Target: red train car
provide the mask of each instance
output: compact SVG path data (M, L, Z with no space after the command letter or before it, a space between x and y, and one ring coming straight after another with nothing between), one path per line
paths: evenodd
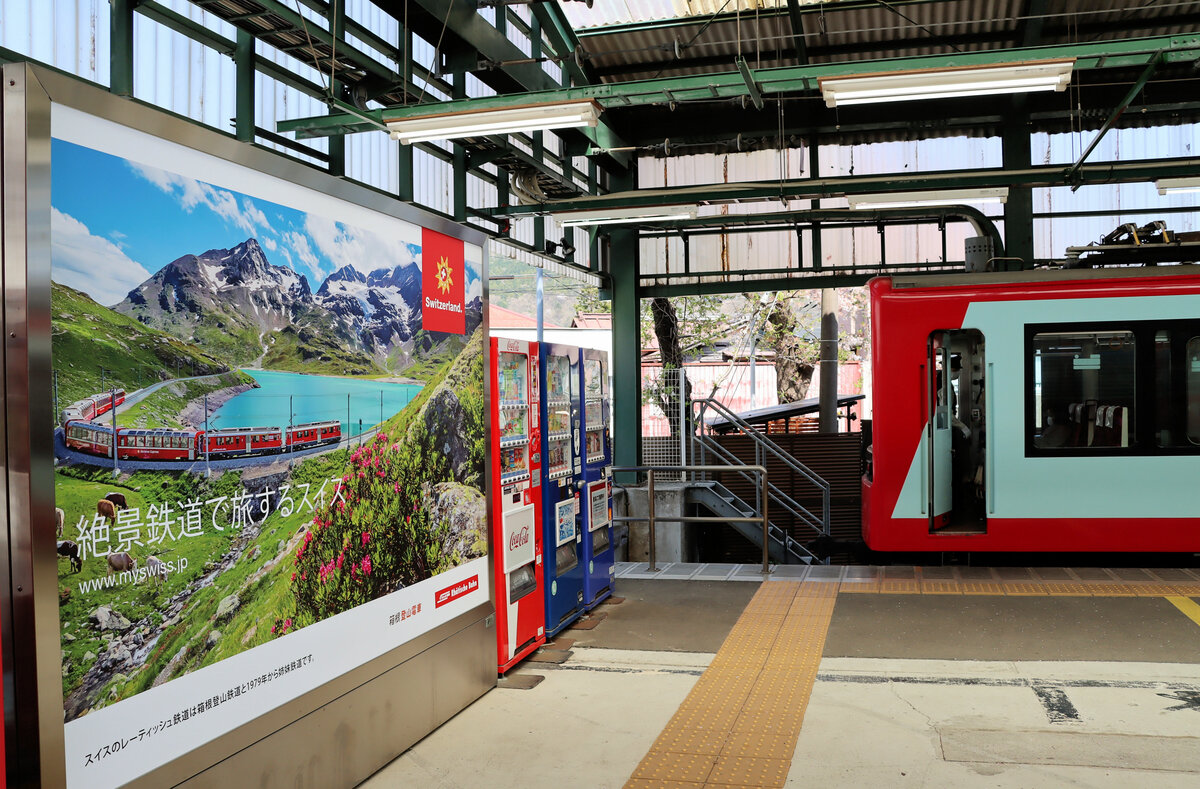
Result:
M340 421L332 421L314 422L295 425L286 429L288 450L292 450L339 443L341 439Z
M70 449L94 455L112 458L113 428L107 426L80 420L67 422L64 428L64 443Z
M1200 476L1200 265L1147 268L879 278L870 283L874 396L872 434L863 486L862 534L869 548L880 551L1129 552L1200 552L1200 515L1191 492Z
M191 430L149 429L119 429L117 444L120 459L150 460L194 460L199 457L197 431Z
M282 451L283 447L282 431L278 428L266 427L255 427L253 428L233 428L209 431L201 434L201 446L207 445L207 452L210 457L237 455L263 455Z

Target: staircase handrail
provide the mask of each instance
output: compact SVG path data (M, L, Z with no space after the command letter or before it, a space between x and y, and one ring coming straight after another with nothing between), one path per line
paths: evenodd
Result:
M694 436L702 439L708 439L704 431L710 427L704 418L705 412L710 408L738 430L742 434L750 438L760 448L769 453L820 490L822 499L822 516L820 520L820 534L828 537L830 529L830 500L831 488L828 482L817 475L793 457L783 452L774 442L767 439L747 422L723 404L713 398L695 398L690 402L693 414L700 405ZM710 448L714 441L704 440L703 444ZM775 498L786 505L779 497Z

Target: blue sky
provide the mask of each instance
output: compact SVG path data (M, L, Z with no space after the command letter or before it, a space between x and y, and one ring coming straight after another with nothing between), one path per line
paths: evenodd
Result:
M56 139L52 143L52 279L86 293L100 303L110 307L168 263L184 255L233 246L251 237L258 238L271 264L287 266L307 277L314 292L327 275L347 264L364 271L419 262L420 247L314 215ZM468 267L468 298L480 291L478 272Z

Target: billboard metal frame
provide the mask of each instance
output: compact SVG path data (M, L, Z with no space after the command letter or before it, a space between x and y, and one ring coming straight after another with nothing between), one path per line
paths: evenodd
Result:
M52 70L19 63L2 66L0 145L0 252L4 341L0 346L0 364L4 377L3 411L0 420L0 560L0 642L2 646L8 782L13 786L64 786L66 781L57 564L54 514L53 445L41 437L52 435L50 265L50 166L52 104L69 107L458 239L482 248L483 336L487 338L487 235L445 218L133 100L124 98ZM493 602L489 600L380 656L192 750L184 756L131 782L132 787L189 783L254 783L258 773L284 781L287 769L302 770L308 785L356 784L495 685ZM329 753L313 752L314 732L324 733ZM485 413L492 395L489 377L484 377ZM388 703L402 693L405 704ZM484 370L489 369L485 342Z

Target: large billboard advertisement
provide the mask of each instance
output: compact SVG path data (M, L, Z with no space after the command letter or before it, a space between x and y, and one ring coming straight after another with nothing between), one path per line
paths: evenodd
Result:
M51 214L54 440L66 766L70 786L103 787L126 783L487 601L484 405L482 249L461 240L65 107L53 107Z

